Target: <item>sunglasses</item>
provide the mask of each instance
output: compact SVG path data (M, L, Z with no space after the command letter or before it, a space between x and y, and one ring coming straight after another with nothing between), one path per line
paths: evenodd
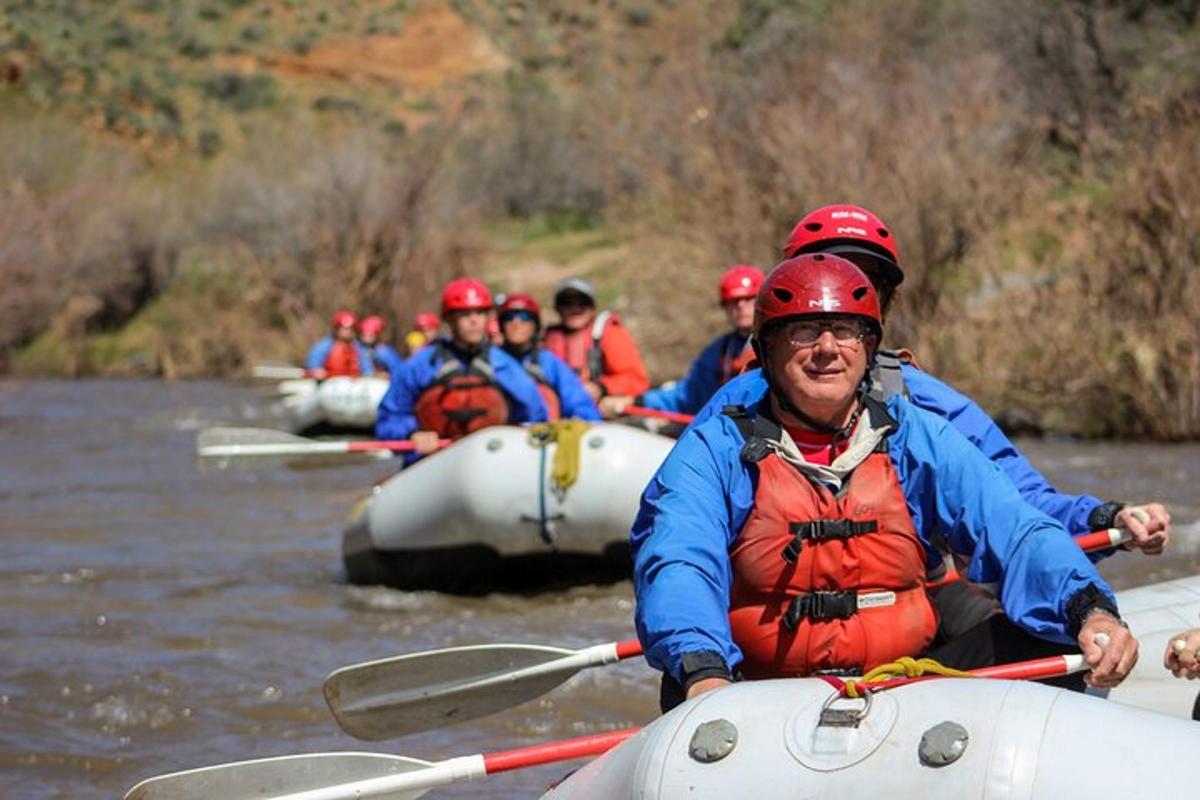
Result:
M536 317L531 311L523 310L514 310L505 312L499 316L500 323L505 323L514 320L518 320L526 322L536 322Z

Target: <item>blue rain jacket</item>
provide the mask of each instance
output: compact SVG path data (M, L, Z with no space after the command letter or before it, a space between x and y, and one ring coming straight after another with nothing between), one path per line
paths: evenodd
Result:
M740 355L749 338L734 331L729 331L712 341L693 362L686 376L670 385L649 390L640 396L640 405L648 408L690 414L697 414L724 383L723 365Z
M1093 583L1116 603L1111 590L1082 551L1065 535L1059 523L1024 502L999 468L945 420L901 397L893 397L886 405L899 426L887 442L909 510L932 565L941 561L932 539L942 536L952 551L970 558L966 576L972 582L997 584L1005 613L1016 624L1038 637L1068 644L1066 604L1079 591ZM632 532L637 630L651 664L683 682L681 657L688 652L712 651L721 654L732 671L741 662L741 652L733 642L727 617L732 576L729 554L754 504L758 471L739 457L744 440L733 421L725 415L710 417L686 430L644 492Z
M1059 492L1033 467L981 407L972 400L926 372L907 364L900 367L911 403L945 419L988 458L999 466L1017 488L1025 501L1055 519L1073 535L1089 532L1088 515L1103 501L1088 495L1071 495ZM760 369L753 369L732 380L723 387L696 416L692 426L698 425L728 405L749 405L757 402L768 390Z
M523 365L536 356L537 363L549 386L558 396L561 407L561 417L566 418L576 418L587 421L600 421L602 417L596 405L588 394L580 378L566 362L554 354L542 348L538 347L523 356L521 360Z
M388 344L378 343L371 350L373 364L376 371L385 372L390 375L399 371L403 366L405 360L395 348Z
M305 361L305 368L309 370L323 369L334 343L333 336L326 336L317 342L310 348ZM358 352L360 375L366 376L374 374L374 364L370 350L356 340L355 344Z
M443 348L427 346L413 355L391 379L389 388L380 404L375 428L376 438L383 440L400 440L409 438L419 428L414 411L416 402L422 391L432 384L442 362ZM494 371L496 382L511 402L513 424L547 421L547 411L535 381L515 359L498 347L489 346L486 356ZM469 359L457 353L446 343L451 352L466 365Z

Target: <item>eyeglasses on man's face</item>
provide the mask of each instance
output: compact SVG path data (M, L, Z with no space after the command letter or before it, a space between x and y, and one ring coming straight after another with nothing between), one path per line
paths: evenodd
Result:
M791 345L798 348L815 345L825 331L829 331L840 346L847 347L857 347L868 333L866 326L861 320L850 318L824 319L799 319L785 324L781 330L781 335Z

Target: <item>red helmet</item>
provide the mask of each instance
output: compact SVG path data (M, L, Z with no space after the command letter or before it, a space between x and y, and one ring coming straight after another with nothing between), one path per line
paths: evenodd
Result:
M354 327L357 322L357 318L355 314L351 312L342 310L335 313L330 321L333 328L350 327Z
M453 311L470 310L489 310L492 306L492 299L490 291L482 281L472 278L459 278L451 281L445 287L442 297L442 310L443 316Z
M415 328L427 331L436 331L440 325L440 320L438 316L431 312L423 312L417 314L415 320Z
M727 270L722 277L719 286L719 295L721 303L732 300L756 296L764 280L764 276L761 270L753 266L743 264L734 266Z
M883 267L891 284L896 287L904 280L904 274L899 265L899 256L892 234L884 222L870 211L855 205L840 204L821 207L807 214L794 227L783 250L785 256L789 258L805 253L820 252L836 254L861 253L875 257Z
M360 334L381 334L385 326L385 321L381 316L375 315L364 317L358 324L358 330Z
M540 307L534 298L527 294L521 293L508 294L499 308L498 312L501 317L507 312L520 310L527 311L533 314L536 320L540 325Z
M818 253L803 255L786 260L777 265L766 279L759 293L755 309L754 338L761 341L763 331L774 323L799 316L834 314L852 315L870 320L878 333L882 331L882 319L876 291L863 272L851 262L835 255Z

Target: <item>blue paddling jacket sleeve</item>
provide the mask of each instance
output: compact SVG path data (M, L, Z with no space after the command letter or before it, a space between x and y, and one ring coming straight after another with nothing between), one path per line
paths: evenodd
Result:
M561 417L566 418L576 418L587 421L600 421L602 417L596 405L588 394L580 378L568 364L556 355L542 348L537 348L538 363L550 386L558 396L561 406Z

